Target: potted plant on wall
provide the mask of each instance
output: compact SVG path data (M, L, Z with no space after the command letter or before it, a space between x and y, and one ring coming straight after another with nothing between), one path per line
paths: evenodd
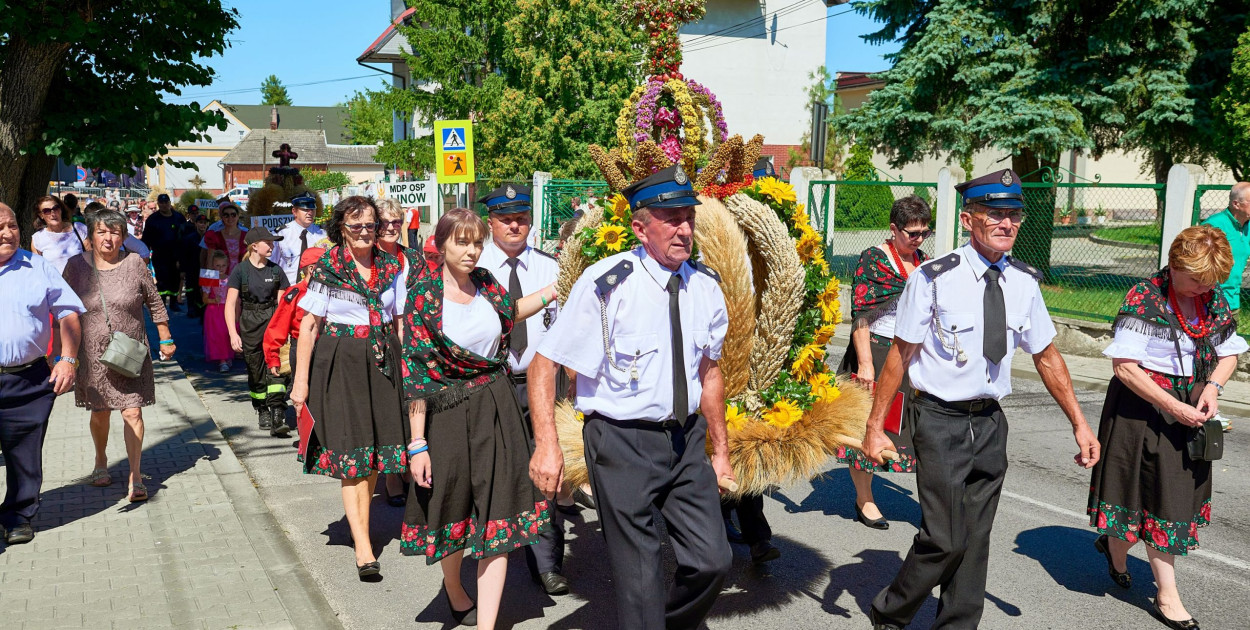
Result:
M1065 208L1060 208L1059 213L1060 224L1065 226L1071 224L1072 213L1072 209L1069 207Z
M1086 225L1090 222L1090 218L1085 208L1081 208L1076 212L1077 222L1078 225Z
M1096 222L1100 225L1105 224L1107 217L1107 211L1100 206L1095 211Z

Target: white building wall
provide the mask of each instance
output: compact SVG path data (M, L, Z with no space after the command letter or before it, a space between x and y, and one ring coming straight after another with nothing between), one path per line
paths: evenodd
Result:
M739 133L747 138L756 133L763 133L766 144L798 144L811 123L806 110L806 90L810 84L809 74L825 63L826 6L821 2L808 2L801 8L775 17L774 12L794 6L794 0L708 0L705 19L682 28L683 63L680 71L685 77L709 88L721 101L730 134ZM739 30L712 35L732 27Z

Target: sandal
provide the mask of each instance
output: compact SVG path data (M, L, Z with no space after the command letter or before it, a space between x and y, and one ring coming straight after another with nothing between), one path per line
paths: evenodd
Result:
M132 503L145 501L149 498L146 487L143 483L136 483L131 486L131 491L127 499Z
M96 487L106 487L111 485L113 481L108 470L104 468L98 468L93 470L86 480L89 485Z

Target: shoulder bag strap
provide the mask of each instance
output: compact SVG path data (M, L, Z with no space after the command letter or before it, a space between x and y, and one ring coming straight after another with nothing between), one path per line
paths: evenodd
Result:
M109 317L103 289L103 285L100 276L97 264L94 257L94 250L91 253L91 263L89 263L93 270L98 286L102 308L106 321L106 326L111 335L114 331L111 325L111 321ZM86 258L84 254L84 259Z

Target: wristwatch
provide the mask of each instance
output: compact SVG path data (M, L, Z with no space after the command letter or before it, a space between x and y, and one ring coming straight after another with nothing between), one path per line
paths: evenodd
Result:
M1207 380L1206 384L1214 386L1217 390L1217 395L1222 395L1224 390L1224 386L1217 382L1212 380Z
M60 356L59 360L69 363L71 366L76 367L78 366L78 359L74 357L64 356Z

